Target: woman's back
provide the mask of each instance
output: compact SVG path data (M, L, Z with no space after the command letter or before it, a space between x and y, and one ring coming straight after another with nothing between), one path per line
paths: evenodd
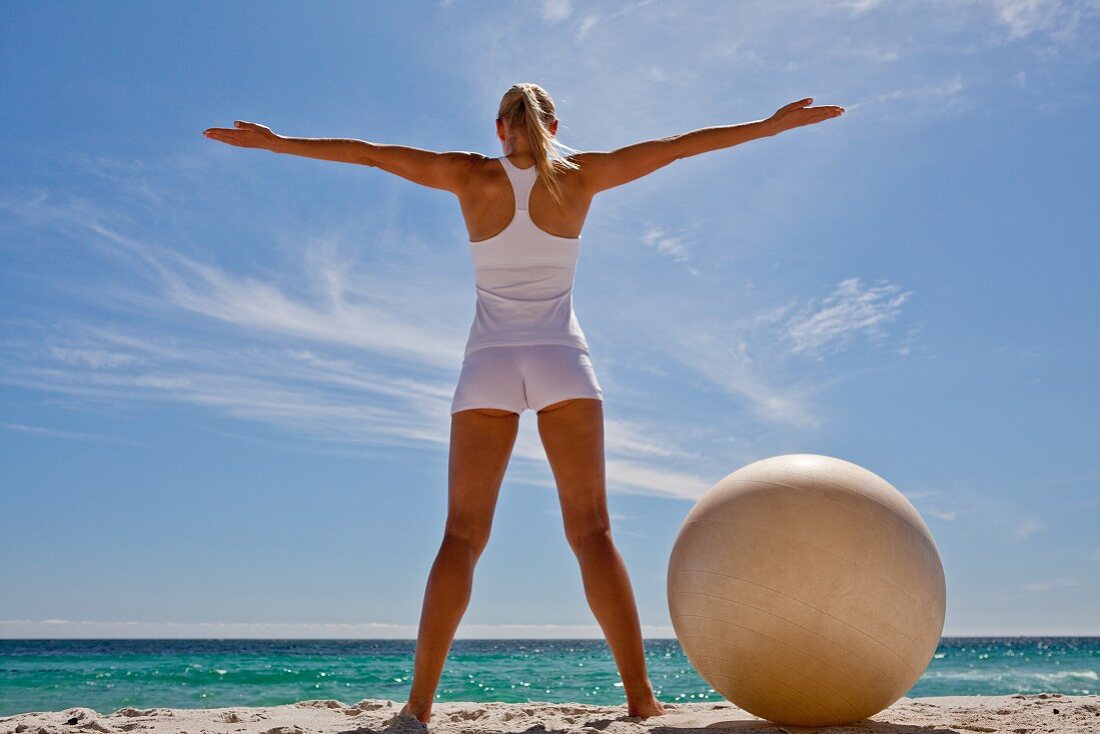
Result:
M532 160L513 162L505 156L497 158L484 157L474 165L469 184L463 191L457 193L470 240L475 242L486 240L501 232L511 220L514 204L512 185L505 169L507 165L535 174ZM580 236L594 195L585 188L581 179L581 170L563 170L556 175L561 191L561 204L555 201L546 186L538 181L532 188L528 204L531 220L542 230L554 236L572 238Z
M588 350L588 344L572 307L572 292L580 245L580 236L569 237L553 234L535 222L529 207L533 206L540 188L535 167L519 168L505 156L489 160L489 165L497 167L507 183L507 217L491 236L483 239L470 238L469 245L475 272L477 296L476 311L465 349L466 355L482 347L546 344L568 345ZM494 199L494 218L500 219L501 196L487 191L486 199ZM548 209L556 206L544 189L543 203ZM559 216L564 209L557 206Z

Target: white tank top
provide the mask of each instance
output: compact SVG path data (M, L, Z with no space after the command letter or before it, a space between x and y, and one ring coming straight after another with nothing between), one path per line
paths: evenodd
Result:
M469 333L465 354L487 346L546 344L563 344L588 349L588 345L573 309L572 293L581 237L567 238L553 235L537 227L528 214L529 197L537 178L536 165L521 170L502 155L499 160L513 188L516 209L512 219L503 230L489 239L470 243L476 280L477 300L475 317Z

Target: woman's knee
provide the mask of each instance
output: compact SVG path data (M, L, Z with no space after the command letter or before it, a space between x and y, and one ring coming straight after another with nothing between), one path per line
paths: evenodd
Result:
M611 530L609 522L602 518L593 518L592 520L572 523L567 523L565 527L565 534L569 545L575 552L579 552L591 546L595 543L611 543Z
M490 528L478 525L448 522L444 532L443 545L455 549L461 549L469 551L476 557L481 555L487 545L490 534Z

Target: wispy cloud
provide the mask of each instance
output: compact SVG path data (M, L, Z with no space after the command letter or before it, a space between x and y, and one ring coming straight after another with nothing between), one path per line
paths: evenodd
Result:
M598 16L591 14L587 14L581 22L578 27L575 38L577 41L581 41L598 22L599 20Z
M445 448L449 440L449 409L455 375L414 377L401 369L389 374L367 366L374 361L367 357L329 355L315 349L252 343L230 346L184 342L177 338L157 338L78 324L69 326L63 335L48 334L29 342L8 342L6 352L42 361L0 361L0 381L10 385L65 394L94 402L111 401L192 403L234 418L274 425L289 434L327 444L365 447ZM607 468L608 491L681 498L699 495L707 480L690 474L675 474L659 468L664 461L689 459L698 453L683 449L674 437L655 427L607 418L605 444L608 457L630 457L631 461L621 467L611 458ZM546 454L537 435L524 430L513 448L512 480L553 487L545 477ZM105 360L95 356L88 363L56 362L49 359L54 354L124 355L126 359ZM77 339L82 347L56 346L65 339Z
M1057 38L1066 39L1072 38L1082 24L1092 18L1100 17L1100 3L1089 0L989 0L998 20L1007 28L1011 39L1021 39L1037 33L1047 33Z
M814 387L789 387L768 376L757 366L746 339L753 335L744 325L732 325L719 313L694 307L690 313L659 303L640 320L646 327L644 339L660 349L664 360L688 370L721 392L746 404L753 415L770 423L801 428L815 428L820 421L806 401Z
M814 5L781 2L751 9L733 4L697 4L691 13L663 3L586 4L561 22L577 33L573 38L535 37L520 32L544 6L508 17L497 43L487 50L473 31L466 42L478 51L467 70L469 84L488 106L498 102L504 80L540 72L539 81L555 96L568 144L604 150L697 127L753 119L798 96L777 92L774 81L765 88L752 85L761 63L780 68L789 60L807 60L812 68L800 85L835 89L841 82L822 73L824 69L843 69L844 100L820 99L820 103L866 100L892 101L892 110L879 103L866 111L866 120L919 108L933 116L949 106L936 103L963 97L963 72L926 69L911 33L894 33L891 21L882 32L854 34L847 28L854 13L877 24L878 4ZM827 175L840 161L828 157L839 153L822 136L822 146L802 147L796 161L774 145L767 168L742 171L751 184L699 184L700 171L717 177L712 159L679 163L597 202L605 228L588 236L583 268L622 268L608 253L630 257L637 244L637 221L643 221L641 243L678 264L697 282L686 285L672 276L652 280L600 278L602 325L588 313L579 313L583 323L604 332L605 352L610 339L632 351L624 371L660 369L679 383L688 380L748 408L750 417L789 429L814 430L825 420L813 402L828 386L828 376L816 382L781 365L786 356L812 355L820 362L863 338L880 341L910 295L887 283L864 287L857 277L845 282L826 302L790 304L789 323L750 321L768 300L742 298L717 278L706 278L734 247L766 251L771 239L793 231L828 197L802 190L807 178ZM692 186L710 229L698 237L683 234L697 225L668 204L668 189ZM805 35L790 31L807 23L838 31ZM573 64L555 65L565 43ZM888 12L919 15L935 29L933 17L902 9ZM895 346L902 357L913 352L912 342ZM637 47L652 49L639 67ZM846 140L838 124L836 146ZM669 80L652 69L674 74ZM668 45L668 39L691 39ZM597 68L597 76L580 70ZM694 69L687 77L676 71Z
M233 417L267 422L321 440L377 445L422 445L426 442L442 445L446 443L445 423L450 396L445 379L390 378L345 359L328 359L306 349L255 344L194 344L177 339L136 336L132 333L72 324L63 336L46 335L47 344L36 364L6 360L0 380L21 387L52 391L96 401L111 399L150 402L182 402L202 405ZM108 364L80 364L49 362L50 353L74 351L49 342L63 339L100 340L100 350L79 349L75 351L126 351L127 359ZM12 343L21 354L36 355L34 342Z
M718 390L746 403L753 414L770 424L813 430L822 423L813 406L813 399L827 385L784 380L784 360L792 356L812 356L819 362L850 347L859 336L878 342L888 337L887 324L899 318L903 304L911 294L890 283L864 288L857 277L842 281L831 294L732 317L726 311L736 314L740 308L706 303L695 292L687 300L676 300L656 292L632 305L633 325L623 324L615 336L624 343L649 344L659 349L665 362L685 368ZM649 369L643 365L631 369Z
M678 262L686 262L690 260L690 254L689 249L682 236L670 234L660 227L650 226L642 233L642 242L646 245L653 248L659 253ZM684 266L690 273L696 276L700 275L699 271L691 266Z
M879 6L881 0L839 0L839 5L851 10L856 14L864 13Z
M963 108L970 103L963 96L964 85L961 74L948 79L925 83L915 87L895 89L889 91L872 93L868 96L859 98L844 105L847 114L869 105L881 105L886 107L888 103L893 104L902 102L935 103L934 105L923 105L923 111L940 114L948 110ZM903 114L911 114L907 105L899 111ZM886 114L884 110L881 114Z
M55 392L92 401L178 402L195 404L234 418L265 423L320 443L366 448L395 446L441 449L449 442L449 407L460 365L467 324L457 294L466 290L458 276L405 272L401 279L364 269L331 237L305 249L296 280L284 285L235 272L123 233L105 222L101 208L86 201L72 208L53 203L50 196L36 195L29 199L0 201L0 207L34 228L48 227L75 238L128 269L134 285L127 289L89 290L84 296L102 299L129 313L128 326L96 325L76 319L6 339L0 360L0 381L13 386ZM661 465L670 460L691 460L698 452L684 449L673 433L654 424L610 418L605 421L607 454L629 462L608 466L608 491L684 498L706 482L690 473L673 474ZM509 475L514 479L546 486L545 454L538 437L527 431L518 438L512 455L518 465ZM427 307L423 294L432 292L436 308ZM180 316L200 316L183 327Z
M809 4L788 0L760 4L627 2L572 4L557 0L547 0L499 21L508 27L501 42L484 51L468 71L489 98L500 96L499 69L511 67L522 57L523 76L541 79L553 89L568 89L565 133L597 136L605 143L608 130L625 137L675 132L666 127L697 119L711 119L724 100L736 101L735 109L751 109L801 95L806 88L837 90L839 103L871 121L889 119L895 127L911 119L918 123L967 108L985 95L1000 94L1001 57L994 63L987 54L974 53L991 45L1006 45L1022 59L1069 50L1095 55L1100 5L1093 0L942 0L924 3L883 3L878 0L846 0ZM536 17L574 32L565 42L558 33L540 39L520 31ZM784 92L783 79L757 74L760 67L786 72L801 89ZM555 63L566 43L572 62L567 68ZM638 66L637 47L646 48L645 63ZM721 73L730 83L715 85L713 73ZM750 73L769 81L754 85ZM471 34L471 43L479 43L481 30ZM676 70L693 69L687 77Z
M672 471L623 459L607 459L607 472L609 477L613 474L622 484L620 491L627 493L649 494L695 501L708 490L716 479L709 479L689 473Z
M928 517L945 522L955 522L966 516L972 516L976 509L973 501L958 496L958 492L947 492L937 489L905 490L905 495L914 505L923 517Z
M572 0L543 0L542 7L542 16L544 20L553 23L559 22L567 19L572 13Z
M138 361L138 356L131 354L127 354L102 348L93 348L51 345L47 347L48 355L58 362L70 365L98 368L114 368L133 365Z
M1072 36L1082 23L1093 17L1100 15L1100 6L1093 0L971 0L967 3L956 0L942 0L937 3L928 3L911 6L910 12L916 16L925 6L931 12L954 17L953 24L957 26L961 18L974 23L980 22L983 14L1005 29L1010 40L1022 39L1037 33L1049 33L1058 37ZM837 6L849 10L853 16L860 15L872 10L885 10L890 8L879 0L837 0ZM977 14L971 15L974 9L978 10Z
M1011 533L1011 538L1015 541L1020 541L1032 536L1042 528L1042 524L1037 519L1029 519L1017 527Z
M843 280L832 293L820 299L815 299L799 308L784 321L782 335L793 354L807 353L821 360L824 353L834 353L848 346L855 336L882 337L884 324L896 320L900 314L902 304L910 297L911 292L902 292L899 286L892 284L863 288L858 277ZM785 315L784 309L772 314L772 319Z
M650 421L643 421L624 419L614 419L615 432L605 437L605 445L608 451L621 455L677 458L696 460L703 458L704 452L698 449L688 450L680 443L666 442L664 433ZM690 435L683 436L689 439Z
M271 282L234 274L168 249L123 234L96 221L86 221L89 229L144 264L159 294L177 308L233 324L244 329L296 337L320 343L349 346L377 354L443 368L461 360L463 340L454 323L433 323L424 318L425 308L412 308L411 294L399 295L397 284L373 277L369 272L355 273L353 290L349 276L350 263L334 261L333 251L314 249L305 251L305 286L312 291L296 299ZM388 304L410 306L404 309L386 308ZM421 285L430 287L429 276L424 276Z
M84 441L102 441L123 443L144 446L145 444L127 439L95 433L69 431L47 427L5 422L0 424L0 428L10 431L61 439Z
M1057 577L1036 582L1032 582L1021 584L1020 589L1025 592L1030 593L1040 593L1050 591L1054 589L1075 587L1080 584L1076 579L1064 577Z

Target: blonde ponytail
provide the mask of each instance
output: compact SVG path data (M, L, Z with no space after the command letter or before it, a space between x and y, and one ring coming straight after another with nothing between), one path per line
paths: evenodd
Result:
M549 125L555 118L554 104L548 93L537 84L529 83L519 83L511 87L502 98L497 119L504 119L513 127L523 126L527 130L530 147L534 157L538 177L546 186L556 203L561 204L561 191L557 176L560 171L580 169L578 165L561 155L557 148L573 152L580 152L559 142L549 130Z

